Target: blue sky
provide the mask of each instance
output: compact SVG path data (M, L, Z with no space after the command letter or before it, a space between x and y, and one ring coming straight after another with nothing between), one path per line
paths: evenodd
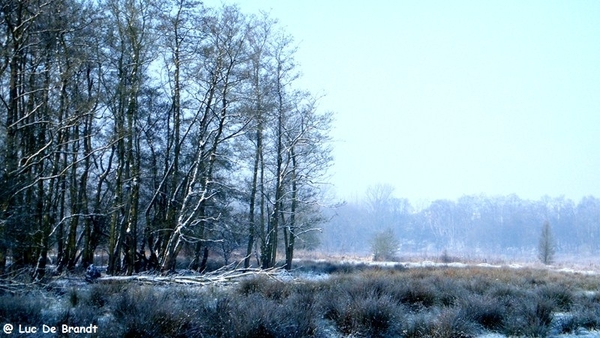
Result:
M224 1L229 4L238 3L244 13L269 12L299 44L297 59L303 74L297 85L318 94L324 94L319 108L335 112L334 147L335 163L331 171L331 182L340 199L360 196L370 184L387 183L395 186L397 196L419 201L443 198L454 199L466 194L504 195L514 193L523 198L537 199L544 195L563 196L577 200L586 195L600 196L600 19L600 1L368 1L293 1L257 0L253 1ZM219 5L217 1L205 1L207 6Z

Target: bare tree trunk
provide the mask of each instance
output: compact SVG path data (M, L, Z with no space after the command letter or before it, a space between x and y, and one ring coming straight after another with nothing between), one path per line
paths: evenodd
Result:
M208 196L206 189L202 190L200 198L192 210L193 199L197 195L196 186L201 177L202 173L203 161L205 157L205 150L206 142L202 141L197 150L196 155L196 159L192 167L193 173L187 183L187 191L181 207L179 216L177 221L177 225L170 234L163 253L160 264L162 272L175 270L176 258L182 248L183 242L181 238L182 233L190 224L195 217L202 206L203 200ZM204 114L199 127L201 136L207 136L208 120L216 90L217 76L215 72L210 86L205 104ZM192 209L191 213L187 210Z
M284 173L283 168L283 122L283 95L280 88L281 84L279 82L278 86L279 104L277 126L277 135L276 150L277 154L276 165L276 173L275 194L273 210L270 220L267 233L267 247L266 260L263 260L263 268L270 268L275 266L277 253L279 225L280 214L282 211L283 185L283 177Z
M298 200L298 195L297 176L296 177L298 163L297 162L293 144L290 148L290 154L292 162L291 184L292 184L291 198L290 217L289 225L285 227L286 231L286 238L290 237L286 242L286 247L285 251L286 255L286 269L291 271L294 252L294 248L296 233L296 212Z
M7 6L3 6L4 15L7 34L10 38L11 48L11 55L9 63L9 73L8 102L5 126L6 130L4 174L3 181L3 188L1 205L2 215L2 222L0 222L0 273L4 273L8 256L8 238L13 230L13 221L10 219L14 216L15 200L15 193L18 189L16 184L17 182L16 172L18 164L17 143L17 128L16 124L20 117L19 108L19 89L21 86L22 63L24 62L24 49L25 27L23 24L25 12L24 3L20 2L15 7Z
M84 144L84 167L80 183L80 190L82 198L83 208L86 214L84 222L84 245L82 259L82 265L86 268L93 263L94 255L94 251L97 245L97 235L94 230L94 223L95 215L89 215L90 211L88 193L87 188L93 153L92 140L92 128L94 117L93 111L96 107L95 103L84 118L84 134L83 138ZM87 99L90 103L94 98L93 92L94 90L93 80L91 77L91 66L87 64L86 71Z
M262 124L263 123L259 122L256 133L256 149L254 163L252 183L250 195L249 210L249 232L248 241L245 260L244 261L244 267L249 269L251 256L254 245L256 229L255 220L255 212L258 178L260 160L262 152L262 131L261 133Z

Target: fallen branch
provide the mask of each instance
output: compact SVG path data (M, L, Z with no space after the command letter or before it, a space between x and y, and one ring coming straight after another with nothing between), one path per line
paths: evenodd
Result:
M27 283L17 282L13 280L7 279L0 279L0 290L4 292L15 294L18 293L29 292L29 290L35 285L32 283Z
M27 282L32 271L30 268L22 268L16 270L10 271L0 276L0 291L6 292L14 294L19 293L28 292L37 284L33 282Z
M140 282L147 284L179 284L204 286L218 284L227 284L237 282L238 280L250 277L265 276L270 278L277 279L277 275L282 271L282 268L272 268L270 269L244 269L224 270L220 269L203 275L172 275L168 276L148 275L118 276L106 276L96 279L96 283L104 283L118 281Z

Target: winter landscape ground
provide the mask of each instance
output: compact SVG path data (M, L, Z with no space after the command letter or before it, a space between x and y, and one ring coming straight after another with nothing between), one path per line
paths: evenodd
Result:
M486 263L413 259L409 262L371 262L356 257L343 260L299 260L292 271L280 270L226 269L210 273L200 274L182 270L178 273L166 276L143 274L129 277L104 275L93 283L86 283L83 276L75 274L56 276L46 284L20 284L17 278L3 279L0 298L0 320L2 325L11 324L15 333L28 331L27 336L49 336L41 330L56 329L56 335L69 336L77 332L94 337L470 337L489 338L512 337L600 337L600 302L598 270L590 262L586 269L566 267L566 263L550 267L529 263Z

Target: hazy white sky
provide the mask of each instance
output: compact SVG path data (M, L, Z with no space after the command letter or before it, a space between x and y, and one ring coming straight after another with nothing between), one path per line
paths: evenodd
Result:
M544 195L556 196L563 195L576 201L587 195L600 196L600 1L360 1L306 0L298 1L224 1L239 4L244 13L270 12L299 44L297 57L303 76L297 85L324 96L319 108L335 112L334 147L335 164L331 171L331 180L340 199L362 194L368 185L388 182L396 187L396 195L416 201L443 198L454 199L466 194L501 195L515 193L523 198L536 199ZM221 2L205 1L210 7Z

